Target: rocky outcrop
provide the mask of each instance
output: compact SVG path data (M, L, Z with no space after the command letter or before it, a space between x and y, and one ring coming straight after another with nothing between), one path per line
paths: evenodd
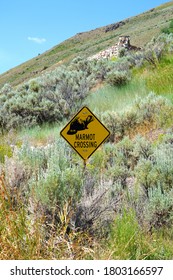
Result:
M125 22L124 21L120 21L120 22L113 24L110 25L106 27L105 32L107 32L115 30L121 26L125 25Z
M89 60L94 60L94 59L98 60L103 59L107 59L113 57L113 56L116 57L118 56L118 51L117 44L115 45L110 47L90 57L89 56Z
M90 60L94 60L107 59L113 57L118 57L119 51L120 49L124 48L129 51L137 51L141 50L141 48L134 46L130 44L130 36L120 36L119 39L118 43L94 55L89 57L88 59Z

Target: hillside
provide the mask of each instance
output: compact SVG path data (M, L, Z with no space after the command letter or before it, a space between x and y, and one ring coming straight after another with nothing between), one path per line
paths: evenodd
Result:
M172 15L173 3L170 2L138 16L88 32L78 34L43 54L1 75L1 85L6 82L0 89L0 259L30 260L34 259L107 260L113 259L140 260L173 260L173 86L172 82L173 72L173 20ZM117 43L118 37L123 34L131 36L131 44L143 48L131 50L128 44L119 48L117 56L110 56L105 59L87 59L92 55ZM66 126L67 136L74 140L78 148L85 151L94 145L98 149L84 162L59 133ZM96 127L100 138L100 129L93 116L100 120L110 132L110 136L99 147L95 131ZM86 111L83 116L73 118L83 106L87 106L94 115Z
M167 26L172 18L173 10L173 1L167 3L136 16L123 20L119 23L113 23L107 26L105 26L86 32L81 32L59 44L42 54L10 70L0 75L0 89L5 83L9 83L13 85L17 85L29 79L37 76L41 73L56 68L58 65L63 64L69 61L77 55L84 56L90 56L118 42L118 36L127 35L131 36L131 43L137 46L142 47L150 41L153 37L158 35L161 29Z

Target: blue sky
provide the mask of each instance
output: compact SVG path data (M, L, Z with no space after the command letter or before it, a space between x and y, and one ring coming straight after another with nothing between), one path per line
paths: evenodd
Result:
M132 16L139 14L161 4L168 2L163 0L132 0L134 1L123 0L61 0L2 0L0 7L0 74L38 55L38 53L42 53L79 32L89 31L89 30L119 21Z

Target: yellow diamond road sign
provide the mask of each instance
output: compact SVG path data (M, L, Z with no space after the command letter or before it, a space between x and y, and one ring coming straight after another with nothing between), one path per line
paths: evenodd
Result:
M84 160L88 159L105 140L110 134L109 130L105 127L91 111L87 107L83 107L72 119L61 131L60 134Z

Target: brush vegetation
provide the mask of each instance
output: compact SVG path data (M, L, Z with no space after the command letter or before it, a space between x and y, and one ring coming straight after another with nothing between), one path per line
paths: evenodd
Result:
M123 56L114 59L98 61L90 61L85 57L77 55L68 63L22 83L15 87L7 82L0 90L0 249L0 259L162 259L173 259L173 101L173 91L170 79L172 75L172 53L173 35L162 30L161 34L149 41L145 48L135 53L124 52ZM97 116L110 131L111 135L101 147L89 159L85 168L81 159L60 136L59 132L82 105L87 105ZM141 18L145 18L153 13L158 16L164 11L168 13L171 6L169 3L129 20L137 28ZM105 32L100 45L95 41L97 47L108 44L107 37L109 32ZM58 50L64 53L64 57L68 55L63 45L58 45ZM56 48L49 51L46 55L55 55ZM103 28L97 30L98 34ZM86 46L81 44L81 49ZM75 54L79 52L73 50Z

